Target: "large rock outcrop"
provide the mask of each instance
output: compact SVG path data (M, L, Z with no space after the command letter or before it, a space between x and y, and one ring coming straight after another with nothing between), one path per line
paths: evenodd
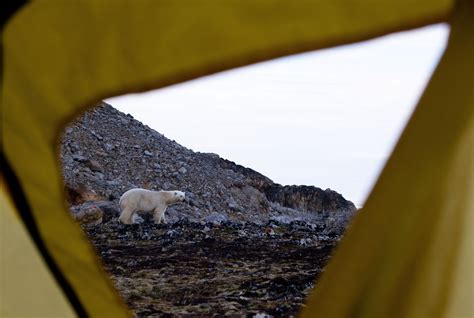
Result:
M278 203L283 206L303 211L315 212L320 211L354 211L356 208L352 202L345 200L342 195L330 189L323 190L313 186L298 186L294 185L290 186L284 186L277 184L273 184L266 188L265 189L265 194L270 201Z

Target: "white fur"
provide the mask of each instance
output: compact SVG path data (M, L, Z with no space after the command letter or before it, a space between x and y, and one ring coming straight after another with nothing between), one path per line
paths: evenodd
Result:
M126 224L130 224L134 223L135 213L142 212L153 212L153 216L154 222L158 224L162 222L166 224L165 216L165 212L168 206L175 203L181 202L185 200L185 193L181 191L154 191L138 188L127 190L121 197L119 203L121 211L119 219L120 222Z

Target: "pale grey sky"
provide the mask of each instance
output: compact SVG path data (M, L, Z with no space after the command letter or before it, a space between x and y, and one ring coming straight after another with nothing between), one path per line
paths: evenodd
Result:
M412 31L395 34L356 44L286 57L225 72L142 94L132 94L111 98L106 101L168 137L195 151L216 153L225 158L258 171L280 184L302 184L334 189L359 206L363 203L394 146L445 47L449 29L447 25L436 25Z

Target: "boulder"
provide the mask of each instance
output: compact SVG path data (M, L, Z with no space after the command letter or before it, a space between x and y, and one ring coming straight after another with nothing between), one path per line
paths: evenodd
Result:
M71 208L71 212L73 217L76 221L82 225L97 225L103 222L103 217L104 213L97 205L93 204L87 204Z
M68 183L65 186L65 190L67 201L73 206L81 204L88 201L99 201L104 198L93 190L88 188L86 185L82 184L77 185Z

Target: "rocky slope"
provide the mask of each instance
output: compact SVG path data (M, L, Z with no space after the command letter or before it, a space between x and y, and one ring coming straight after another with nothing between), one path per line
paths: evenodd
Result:
M99 107L85 113L65 129L61 145L61 156L66 192L73 216L80 223L101 257L104 265L124 300L138 317L196 316L200 317L217 316L282 317L295 316L328 260L356 209L353 204L334 191L310 186L281 186L259 173L213 154L195 152L184 147L103 102ZM143 224L123 225L117 222L119 196L133 186L156 190L181 190L186 192L188 202L170 207L166 213L169 224L155 225L146 216Z
M300 219L317 221L328 217L336 219L338 223L345 224L355 210L355 206L337 193L329 189L324 190L310 186L283 186L274 183L268 178L253 170L221 158L215 154L194 152L165 137L157 132L103 102L99 107L86 113L79 119L66 128L61 149L61 157L63 164L63 173L69 198L73 206L89 199L83 197L85 193L106 200L117 202L121 194L130 188L139 187L155 190L184 190L189 200L189 204L172 207L167 212L168 219L172 222L182 218L196 221L206 219L264 222L272 218Z

